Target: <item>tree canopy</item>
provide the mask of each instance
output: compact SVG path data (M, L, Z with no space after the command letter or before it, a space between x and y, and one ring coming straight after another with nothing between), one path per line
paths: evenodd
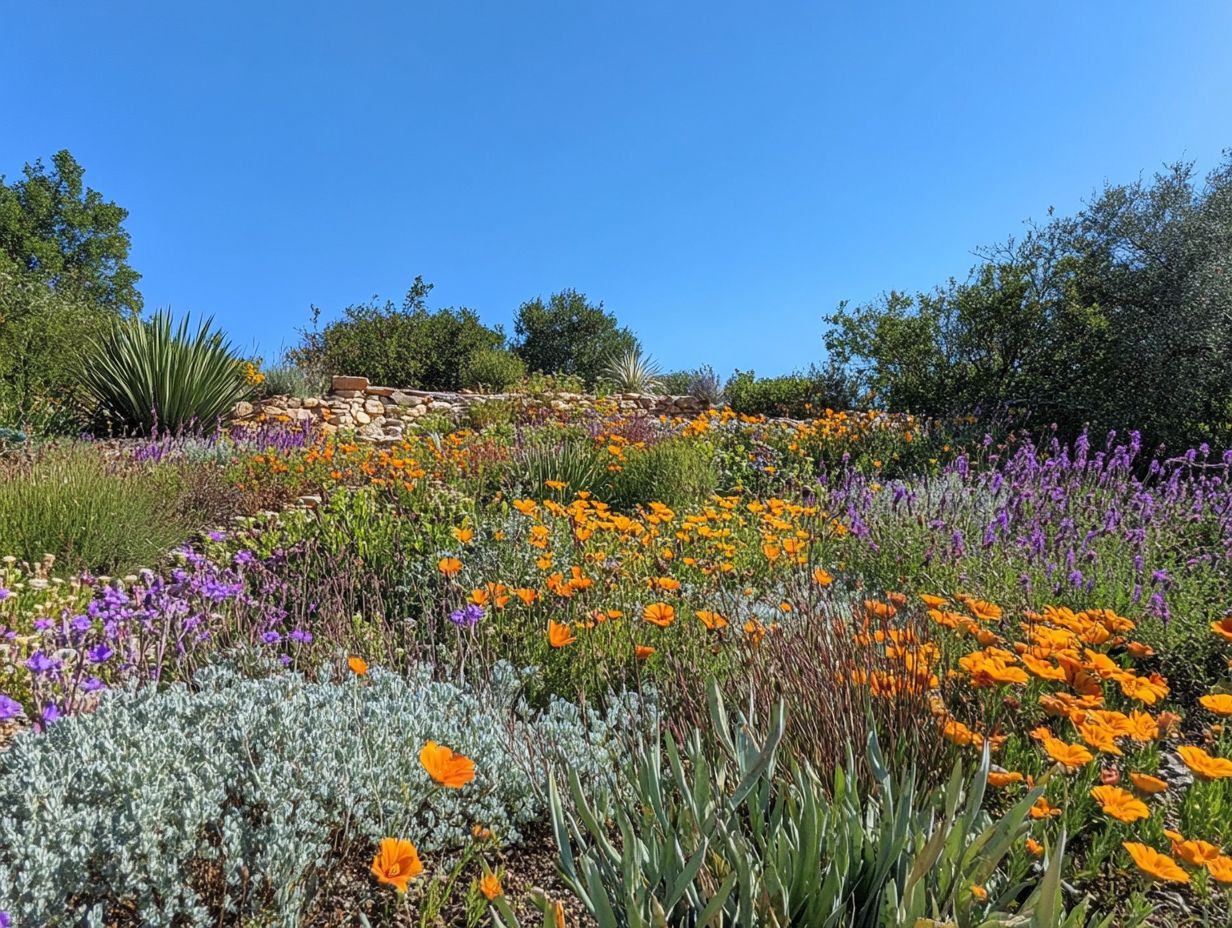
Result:
M630 330L619 325L615 316L604 309L602 303L591 304L585 295L572 288L552 294L546 303L539 297L523 303L516 314L514 350L532 371L579 376L592 386L602 375L610 359L640 348L639 342Z
M878 300L853 307L844 304L830 317L826 345L831 358L888 407L929 415L1004 412L1031 423L1054 422L1070 435L1087 425L1097 430L1136 428L1150 441L1180 446L1190 442L1232 439L1232 157L1232 152L1202 181L1191 163L1177 163L1148 180L1106 186L1076 215L1030 225L1025 236L976 252L980 262L963 283L952 279L934 291L912 295L891 291Z
M22 178L7 184L0 174L0 270L30 275L60 290L71 290L92 304L118 311L140 312L143 300L135 285L141 276L128 264L130 235L122 226L129 212L83 184L84 170L66 149L54 154L50 170L39 160L25 166Z

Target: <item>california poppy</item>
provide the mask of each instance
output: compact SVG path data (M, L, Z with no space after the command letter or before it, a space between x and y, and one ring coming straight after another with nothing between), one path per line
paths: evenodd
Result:
M673 623L675 616L674 607L667 603L657 602L646 606L643 612L643 618L647 621L660 627L666 628Z
M1208 780L1220 779L1232 777L1232 760L1214 756L1199 747L1187 745L1182 745L1177 750L1179 755L1188 768L1200 778Z
M700 621L710 630L718 630L728 625L726 618L716 612L709 610L698 610L694 613Z
M635 656L638 660L643 660L654 654L656 649L652 647L640 645L636 645L634 650Z
M1214 694L1201 697L1200 700L1201 705L1213 713L1220 716L1232 716L1232 695L1224 694Z
M1123 846L1130 855L1138 870L1159 881L1189 883L1189 876L1172 858L1144 844L1133 842L1123 842Z
M368 673L369 666L365 660L357 656L353 656L348 659L348 666L350 670L358 676L362 676Z
M1128 823L1150 817L1150 812L1146 805L1127 791L1115 786L1104 785L1093 788L1089 793L1100 804L1104 813L1124 823Z
M462 563L458 558L447 557L438 560L438 568L441 573L448 577L456 575L462 568Z
M409 881L422 873L423 867L414 844L406 839L387 838L380 840L379 849L372 862L371 870L381 883L392 885L400 893L407 893Z
M488 872L478 881L478 887L483 896L488 900L491 901L503 895L503 889L499 880L495 874Z
M566 624L558 623L551 619L548 624L548 636L551 647L556 648L562 648L576 641L576 638L570 626Z
M475 778L475 765L471 759L456 753L452 749L429 740L421 750L419 757L422 765L433 780L445 787L457 789L463 787Z

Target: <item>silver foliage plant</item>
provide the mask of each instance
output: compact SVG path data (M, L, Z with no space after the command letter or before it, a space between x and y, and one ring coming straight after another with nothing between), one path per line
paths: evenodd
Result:
M518 838L518 829L544 813L544 778L571 770L599 798L607 794L623 758L622 734L645 707L634 695L614 699L604 715L558 699L533 712L519 696L525 675L502 663L482 691L432 680L426 670L409 679L373 668L365 677L312 683L296 673L249 680L226 668L208 668L197 675L192 689L182 685L115 692L95 712L62 720L42 734L22 733L0 757L0 904L19 924L103 926L112 912L128 909L144 926L217 923L193 887L193 874L213 866L225 877L227 921L259 913L263 924L300 925L323 875L347 848L372 846L383 836L407 837L417 843L429 867L468 837L472 826L480 823L508 841ZM477 778L460 791L434 788L417 755L430 738L474 759Z

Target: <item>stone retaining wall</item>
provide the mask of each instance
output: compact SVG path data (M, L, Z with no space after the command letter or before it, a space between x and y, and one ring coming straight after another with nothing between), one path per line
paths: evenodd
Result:
M322 397L303 398L284 396L269 397L253 403L241 402L232 410L230 421L235 424L269 421L297 421L314 424L320 431L330 434L340 429L355 429L361 439L375 442L400 440L407 425L428 415L444 414L456 420L462 417L470 407L489 402L508 402L522 409L543 408L564 412L617 411L636 416L692 416L710 405L697 397L625 393L602 397L585 394L559 393L530 395L509 393L493 394L434 392L372 385L364 377L334 376L330 393Z

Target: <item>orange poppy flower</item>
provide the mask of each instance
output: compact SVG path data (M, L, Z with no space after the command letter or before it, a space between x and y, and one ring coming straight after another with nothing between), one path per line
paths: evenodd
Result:
M1043 855L1044 851L1044 846L1033 838L1029 837L1026 840L1026 846L1028 853L1035 857L1039 857Z
M1148 795L1152 795L1166 790L1168 786L1167 782L1159 778L1144 773L1130 772L1129 777L1133 785L1138 791Z
M455 528L450 531L456 539L461 543L466 544L473 540L474 536L474 531L470 528Z
M1221 883L1232 883L1232 857L1221 855L1215 859L1207 861L1205 865L1208 872L1212 878Z
M872 600L864 600L865 616L869 619L885 619L892 618L897 612L896 608L890 604Z
M643 660L654 654L656 649L652 647L640 645L636 645L634 650L635 656L638 660Z
M1091 761L1094 757L1087 749L1080 745L1072 745L1050 736L1043 740L1043 747L1047 754L1055 761L1067 767L1080 767Z
M1171 852L1192 866L1197 867L1204 866L1207 862L1218 859L1221 855L1221 849L1217 846L1206 841L1193 839L1187 840L1175 831L1165 830L1164 834L1171 842Z
M441 573L448 577L456 575L462 568L462 563L458 558L447 557L438 560L438 568Z
M481 893L488 901L492 901L503 895L503 888L499 880L495 874L488 872L478 882L478 888Z
M534 589L528 588L516 588L514 591L515 595L526 605L530 605L534 603L537 597L537 593Z
M812 573L812 578L814 582L823 587L830 585L833 581L832 575L822 568L818 567Z
M1232 614L1217 621L1211 623L1211 627L1214 632L1227 640L1232 641Z
M1232 760L1214 756L1199 747L1184 745L1178 748L1178 753L1185 764L1194 774L1203 779L1210 780L1227 778L1232 777Z
M649 622L663 628L670 626L674 622L675 614L674 607L669 604L661 602L654 602L644 608L642 617Z
M371 870L379 882L394 886L399 893L407 893L409 881L422 873L423 867L414 844L406 839L383 838L380 842L379 849L372 862Z
M1201 697L1200 700L1201 705L1213 713L1220 716L1232 716L1232 695L1224 694L1214 694Z
M456 753L452 749L429 740L421 750L419 757L421 763L432 779L444 787L458 789L475 779L475 765L471 759Z
M1154 879L1167 882L1189 883L1189 876L1172 858L1144 844L1133 842L1123 842L1123 846L1132 858L1135 865L1141 872Z
M920 599L927 606L931 608L939 609L947 603L946 598L929 594L921 594Z
M570 626L566 624L558 623L554 620L550 620L548 626L548 636L551 647L556 648L561 648L566 646L575 642L576 638Z
M357 656L353 656L348 659L348 666L350 670L358 676L362 676L368 674L369 665L365 660Z
M990 770L987 776L988 784L994 787L1004 787L1014 783L1023 781L1024 777L1022 773L1013 771L1006 771Z
M1062 809L1053 806L1049 803L1046 797L1041 795L1037 799L1029 811L1030 816L1034 819L1041 819L1061 816Z
M695 613L696 617L710 630L719 630L728 625L728 621L723 616L716 612L708 610L697 610Z
M1127 791L1116 786L1104 785L1091 789L1090 794L1100 805L1104 813L1124 823L1128 823L1150 817L1150 812L1146 805Z

